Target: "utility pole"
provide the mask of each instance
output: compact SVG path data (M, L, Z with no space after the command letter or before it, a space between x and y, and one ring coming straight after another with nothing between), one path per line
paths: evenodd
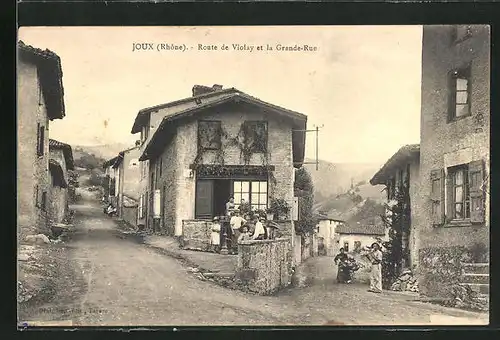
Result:
M316 148L315 152L316 154L316 158L315 162L304 162L301 164L315 164L316 166L316 171L320 170L319 169L319 129L324 127L323 123L321 126L314 125L312 126L315 126L315 129L306 130L308 129L302 130L292 130L295 132L302 132L306 133L311 132L316 132Z

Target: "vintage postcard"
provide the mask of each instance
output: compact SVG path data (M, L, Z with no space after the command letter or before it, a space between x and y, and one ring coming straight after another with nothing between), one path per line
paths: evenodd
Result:
M490 27L486 25L429 26L280 26L188 27L21 27L18 34L17 101L18 328L43 326L146 326L260 326L485 325L489 323L490 99Z

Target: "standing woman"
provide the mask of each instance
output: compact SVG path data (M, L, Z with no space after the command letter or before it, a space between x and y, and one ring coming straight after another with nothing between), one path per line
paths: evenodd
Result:
M380 247L378 243L373 243L371 247L371 252L368 256L372 266L371 270L370 281L370 287L369 292L378 293L382 293L382 272L381 268L382 258L382 253Z
M334 263L338 266L337 277L337 282L340 283L346 283L349 279L347 272L347 270L344 265L344 263L348 260L348 256L345 252L344 248L340 248L340 253L336 255L334 259Z

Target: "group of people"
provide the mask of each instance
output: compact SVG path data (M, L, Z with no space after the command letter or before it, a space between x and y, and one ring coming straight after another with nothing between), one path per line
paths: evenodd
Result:
M375 242L368 248L368 252L364 256L367 258L371 265L370 278L370 285L369 292L378 293L382 293L382 253L380 245ZM340 252L334 259L335 264L338 266L337 278L337 282L342 283L351 283L353 274L360 267L353 258L349 257L343 248L340 248Z
M250 213L244 216L242 211L238 208L237 210L232 196L226 204L226 215L218 217L219 216L214 217L212 227L211 240L212 252L220 252L221 242L225 241L229 254L236 254L238 245L240 242L248 240L261 240L269 238L271 233L269 231L270 227L264 226L266 223L266 218L257 214Z

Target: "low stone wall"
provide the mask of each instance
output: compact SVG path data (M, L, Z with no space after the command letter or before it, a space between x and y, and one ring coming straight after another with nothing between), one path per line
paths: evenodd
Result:
M257 240L241 242L238 247L238 262L236 276L241 282L243 286L250 291L263 295L270 294L282 288L286 287L290 284L292 275L292 259L291 242L289 238L280 238L272 240Z
M138 212L137 207L125 207L125 205L122 209L123 213L122 219L130 225L134 227L137 227L137 218Z
M210 240L212 223L211 221L197 220L182 220L182 228L181 245L183 249L206 251L210 250Z

